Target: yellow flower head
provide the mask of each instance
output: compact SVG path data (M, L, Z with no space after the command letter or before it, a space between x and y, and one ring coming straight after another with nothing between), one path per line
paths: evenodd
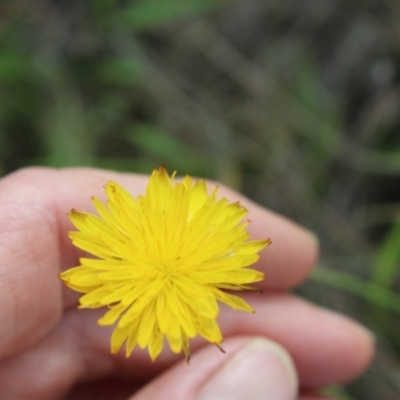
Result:
M63 272L60 276L67 286L84 294L80 299L80 308L97 308L107 306L109 311L97 322L101 325L115 325L111 340L111 351L115 355L126 342L126 357L130 355L136 345L143 349L147 347L152 361L161 353L165 336L173 352L178 353L183 350L189 360L189 339L198 335L219 346L222 336L216 320L219 313L218 300L236 309L253 312L252 308L241 298L225 292L224 290L252 290L248 284L263 280L263 273L246 267L258 260L258 252L269 244L269 240L248 241L249 235L245 228L247 224L241 222L248 211L238 203L229 203L227 199L217 199L217 188L209 195L204 179L193 183L191 177L187 176L180 182L173 182L174 176L170 177L163 166L152 172L145 194L135 198L115 182L109 182L104 186L108 198L107 207L95 198L91 199L100 217L74 210L69 213L69 218L79 231L72 231L69 235L74 245L99 258L80 258L80 265Z

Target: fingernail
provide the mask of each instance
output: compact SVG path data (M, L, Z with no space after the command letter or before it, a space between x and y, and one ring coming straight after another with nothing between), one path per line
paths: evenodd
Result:
M283 348L271 341L261 338L253 339L233 356L205 382L197 395L196 400L275 400L291 400L297 398L297 390L298 384L295 369L289 356Z

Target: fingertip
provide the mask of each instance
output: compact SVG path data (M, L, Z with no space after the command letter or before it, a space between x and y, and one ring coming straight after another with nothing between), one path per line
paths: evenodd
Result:
M263 283L263 287L274 290L290 289L298 285L304 281L310 273L316 264L319 256L319 242L317 237L314 233L292 221L256 203L237 192L225 186L221 186L220 194L228 199L232 202L238 200L240 204L248 210L247 220L251 221L247 228L251 235L252 239L259 240L268 240L268 244L260 253L260 259L254 266L266 274L266 278Z
M343 315L331 310L321 309L329 320L329 324L336 327L337 345L336 352L334 348L332 351L341 354L343 358L341 361L343 368L337 368L338 374L333 384L341 384L349 382L353 380L365 372L370 365L375 355L375 343L376 341L374 333L359 323Z
M195 396L196 400L230 399L245 400L249 399L258 400L264 400L267 396L269 400L279 400L294 399L297 393L298 383L297 375L292 360L286 351L279 345L263 338L255 338L250 341L231 357L201 385L200 389Z
M269 237L271 242L261 253L261 259L257 264L262 271L266 273L266 279L264 283L264 287L270 289L290 289L299 285L306 279L316 265L319 255L319 242L317 236L310 231L287 219L268 210L262 209L262 211L258 211L262 218L258 218L257 223L251 228L254 238Z
M224 399L262 399L279 400L294 399L298 390L298 380L294 365L288 353L279 345L263 337L247 338L229 338L225 343L227 352L226 356L216 356L214 347L207 346L194 353L191 365L187 365L182 361L161 375L133 396L129 400L141 400L150 398L156 400L165 398L165 393L176 400L193 399L199 400Z

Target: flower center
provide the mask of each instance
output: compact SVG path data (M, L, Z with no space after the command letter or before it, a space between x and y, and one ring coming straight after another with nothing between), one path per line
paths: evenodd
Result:
M161 276L164 277L171 279L176 275L175 272L176 272L174 267L172 263L169 261L166 261L162 262L158 269Z

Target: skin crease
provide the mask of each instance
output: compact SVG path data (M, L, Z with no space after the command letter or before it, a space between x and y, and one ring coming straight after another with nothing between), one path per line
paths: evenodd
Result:
M166 346L156 363L151 363L147 351L136 349L128 360L122 353L113 357L109 352L109 339L112 328L98 326L96 320L104 314L104 310L75 310L79 295L63 286L58 278L58 272L77 265L82 252L71 245L66 233L73 228L65 214L72 208L94 213L90 198L94 195L104 201L103 184L110 179L115 180L136 196L143 193L149 177L83 168L58 170L40 168L29 168L0 179L0 295L3 307L0 312L0 386L4 400L49 400L62 398L75 386L68 399L126 399L136 390L154 390L165 394L166 387L188 388L185 399L192 399L197 385L189 385L192 378L201 384L209 373L219 367L252 337L265 337L277 342L288 351L296 368L301 388L298 400L323 400L311 393L318 387L346 382L360 375L369 364L373 355L373 338L357 324L346 318L284 293L304 281L316 262L318 254L317 242L309 233L290 221L255 204L241 195L221 185L218 195L227 197L231 202L240 201L249 211L248 218L252 221L248 229L254 239L271 237L273 244L261 252L261 259L253 266L266 274L266 280L258 284L265 293L244 293L240 294L257 310L255 315L232 310L222 306L219 321L224 337L224 348L229 351L225 356L199 338L190 343L193 354L190 368L185 364L182 355L173 355ZM140 391L132 399L140 399ZM109 394L106 387L113 387Z

